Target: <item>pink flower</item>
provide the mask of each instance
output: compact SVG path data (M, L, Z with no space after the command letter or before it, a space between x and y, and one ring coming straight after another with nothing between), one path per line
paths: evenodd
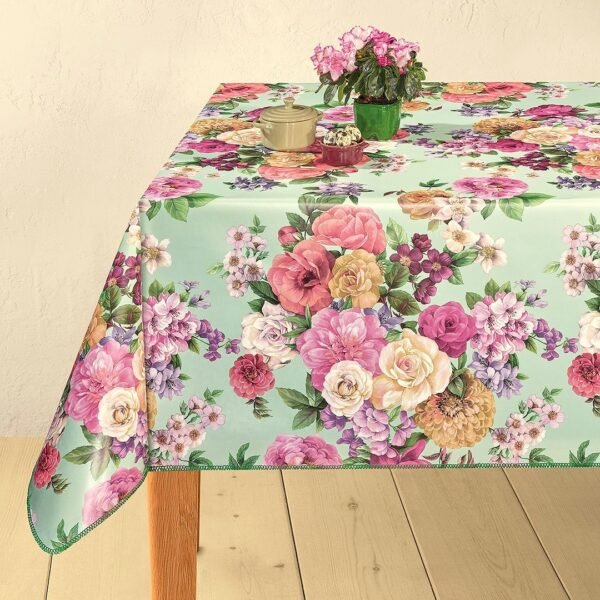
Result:
M474 104L479 103L489 103L496 102L498 99L497 95L480 93L472 94L465 94L445 93L447 92L441 94L441 98L449 102Z
M468 177L458 180L453 183L453 187L457 192L466 193L471 193L482 199L491 199L510 198L518 195L524 192L528 189L528 185L524 182L516 179L505 177L496 176L494 177Z
M197 191L203 186L200 182L190 178L177 176L178 177L159 177L154 179L144 193L144 197L158 200L180 197Z
M323 175L329 170L336 168L329 165L323 166L286 167L276 167L263 164L258 169L259 175L267 179L274 181L301 180L303 179L319 177Z
M325 110L323 113L322 120L328 120L338 122L350 122L354 120L354 114L352 106L339 105Z
M363 249L376 255L380 254L386 247L386 239L382 224L379 218L371 208L352 206L337 206L321 214L314 222L312 226L314 237L313 239L326 245L338 246L348 249Z
M315 48L311 59L319 75L327 74L328 72L333 82L337 81L346 70L354 70L353 57L343 51L336 49L331 45L323 47L319 45Z
M600 166L592 166L577 164L573 166L574 171L580 175L587 178L592 179L600 180Z
M490 361L507 362L509 354L521 351L525 348L525 342L532 334L537 322L535 318L525 310L523 302L518 300L513 292L499 292L494 297L488 296L476 303L472 311L472 315L475 319L475 334L471 339L471 347L477 350L479 354Z
M542 409L541 418L543 425L547 426L551 428L556 429L564 420L564 415L561 411L560 405L556 404L545 404Z
M335 261L334 256L318 243L311 240L306 240L297 244L292 251L275 256L272 265L267 274L267 278L284 309L297 314L303 314L307 306L313 313L329 305L332 300L328 285L332 275L331 271Z
M600 138L596 137L590 137L582 135L573 135L568 144L573 146L579 150L600 150Z
M570 225L563 228L563 232L562 241L568 244L572 248L577 248L585 242L588 236L588 234L585 229L580 223L575 225L571 226Z
M222 412L222 408L217 405L206 405L202 410L201 419L202 417L202 425L206 428L210 426L213 430L217 429L225 423L225 416Z
M371 26L365 27L356 26L346 32L339 38L342 48L348 52L359 50L363 48L377 29Z
M275 382L273 374L261 354L246 354L236 359L229 372L230 384L238 396L248 399L253 399L265 393L274 387Z
M101 429L98 419L98 404L105 394L116 387L127 388L135 388L138 382L133 371L133 356L127 345L121 345L113 339L109 339L105 344L100 343L93 347L82 361L78 362L74 370L71 380L71 388L65 404L65 411L70 417L83 423L90 432L100 433Z
M425 448L427 441L422 439L415 444L415 445L401 453L392 447L389 447L387 453L382 456L372 454L370 458L370 464L379 466L390 465L403 465L407 466L424 465L430 465L430 462L420 457Z
M506 153L517 152L530 151L538 149L540 145L536 144L523 142L519 140L515 140L510 138L505 138L492 143L488 143L488 148L502 152L508 152Z
M577 111L576 111L575 107L569 105L555 104L545 104L525 109L524 114L532 116L536 120L552 117L568 116L575 115Z
M177 147L175 151L178 152L185 152L189 150L194 150L200 153L222 153L226 152L237 151L237 146L213 139L204 139L200 141L196 141L192 139L184 138Z
M590 398L600 393L600 354L585 353L575 357L567 371L569 384L572 386L574 393L583 397Z
M227 243L233 246L238 250L243 248L249 246L252 239L252 235L247 227L243 225L236 227L232 227L227 230L227 237L226 239Z
M563 279L563 286L568 296L578 296L582 293L585 288L585 281L581 273L577 271L567 272Z
M142 472L136 467L130 468L120 468L114 473L109 480L98 484L89 489L85 494L84 498L83 515L83 522L85 526L89 526L100 519L111 510L133 490L142 480Z
M327 308L317 313L312 320L312 327L297 338L297 347L305 364L312 370L312 383L318 389L322 391L325 377L334 364L343 360L351 360L357 362L373 375L379 374L379 355L385 344L386 329L381 326L377 315L364 315L360 309L350 309L339 312L333 309Z
M294 226L288 225L280 228L278 232L278 240L280 244L285 246L294 244L301 239L300 235L298 231Z
M303 465L342 465L341 458L335 446L329 444L319 436L315 435L310 435L306 437L287 435L278 435L274 442L268 447L264 457L264 461L265 465L280 466L290 465L294 466Z
M223 102L233 98L239 98L256 99L258 94L261 94L270 91L271 88L263 84L253 83L229 83L220 85L215 94L210 98L209 103Z
M523 97L523 94L532 90L533 89L531 85L521 82L486 82L484 93L491 94L500 97L512 96L517 97Z
M200 328L200 321L190 312L186 303L181 301L180 295L173 293L169 294L163 291L158 298L151 296L143 304L142 309L146 358L150 359L153 363L157 362L170 361L173 354L187 350L189 340Z
M60 453L56 447L47 442L42 450L37 462L33 476L34 485L38 488L44 488L49 484L56 470L61 458Z
M448 302L441 306L431 304L419 316L419 333L435 341L440 349L451 357L456 358L465 352L467 343L475 333L475 319L465 313L461 305L456 302Z

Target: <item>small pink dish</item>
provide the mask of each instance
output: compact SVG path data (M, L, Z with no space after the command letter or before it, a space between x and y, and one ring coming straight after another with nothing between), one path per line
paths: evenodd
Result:
M340 146L325 144L321 141L319 143L321 148L323 161L328 164L335 166L348 166L357 164L363 159L363 149L368 145L366 141L362 141L348 146Z

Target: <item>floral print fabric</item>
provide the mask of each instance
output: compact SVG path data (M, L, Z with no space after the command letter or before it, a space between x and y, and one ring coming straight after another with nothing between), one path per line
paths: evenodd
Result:
M600 453L600 228L597 202L600 186L600 108L598 83L426 83L422 99L404 104L401 128L391 142L369 142L360 165L340 168L323 163L317 144L292 153L266 150L255 122L263 109L290 97L323 110L318 136L352 119L351 106L323 106L313 84L223 84L217 90L137 204L105 282L33 474L28 495L29 516L35 538L47 552L61 552L117 509L138 488L148 470L289 467L595 466Z

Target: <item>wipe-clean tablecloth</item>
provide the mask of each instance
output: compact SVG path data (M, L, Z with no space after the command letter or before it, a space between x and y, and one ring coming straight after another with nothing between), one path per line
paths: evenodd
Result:
M392 141L370 142L360 165L338 168L322 162L318 143L298 152L267 150L254 123L263 109L289 97L324 110L317 136L353 120L352 106L324 106L313 84L221 84L138 202L104 284L28 488L28 513L35 539L47 553L64 550L110 515L135 491L148 471L166 469L245 469L304 467L596 466L600 448L600 184L600 83L459 82L426 84L422 98L403 104L401 128Z

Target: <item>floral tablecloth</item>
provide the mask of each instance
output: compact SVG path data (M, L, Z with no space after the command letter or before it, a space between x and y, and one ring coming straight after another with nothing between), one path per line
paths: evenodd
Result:
M28 488L28 512L35 538L46 552L62 552L119 507L142 482L147 471L166 469L243 469L302 467L596 466L600 448L600 180L600 83L426 83L423 98L403 105L401 128L391 142L370 142L361 165L340 169L322 162L317 146L290 153L265 150L254 122L264 107L279 104L286 95L325 111L317 135L352 120L352 106L323 106L313 84L221 84L138 202L108 274Z

